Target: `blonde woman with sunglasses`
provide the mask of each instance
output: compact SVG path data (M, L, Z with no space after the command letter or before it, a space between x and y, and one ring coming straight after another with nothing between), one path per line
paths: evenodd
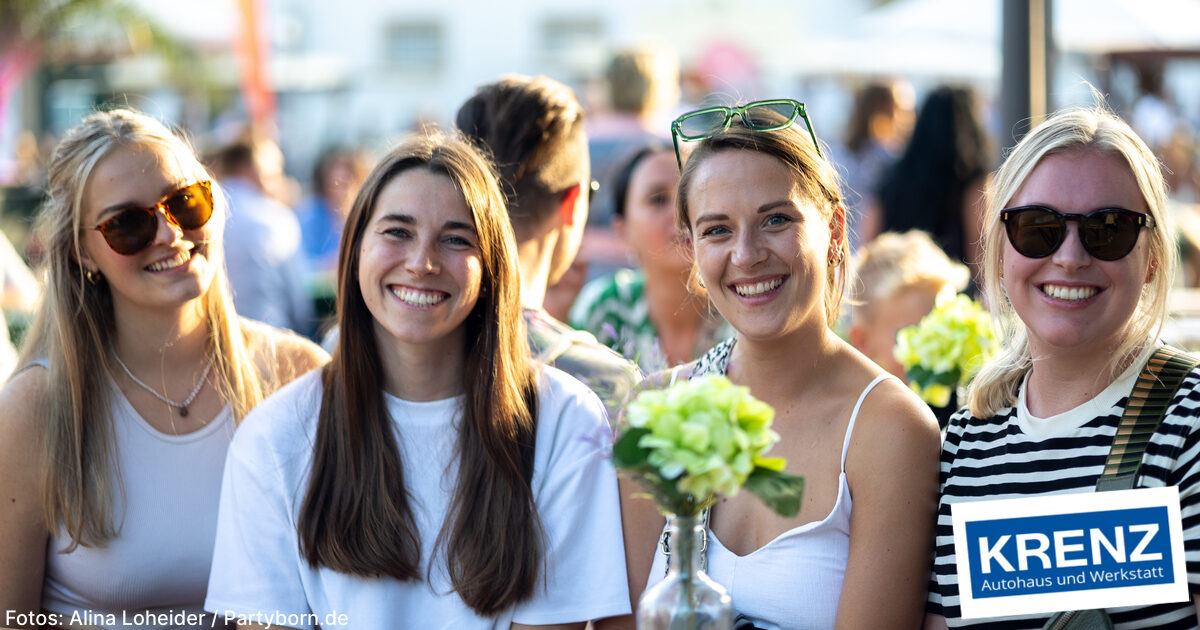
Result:
M1094 492L1134 383L1159 344L1158 333L1165 318L1167 296L1177 264L1177 252L1164 218L1166 191L1158 159L1127 124L1105 109L1069 109L1052 117L1024 137L995 175L984 220L983 259L985 287L994 319L1001 324L1002 351L983 368L968 392L968 407L951 418L941 459L941 485L927 628L973 627L1042 628L1049 614L962 620L959 581L954 562L951 505L964 501ZM1196 628L1200 578L1192 556L1200 544L1200 421L1200 370L1188 371L1145 450L1135 488L1178 486L1191 599L1178 603L1107 610L1116 628Z
M822 156L802 104L786 99L687 113L672 125L678 149L692 149L683 162L676 221L689 243L699 278L714 306L737 333L664 381L720 372L776 409L774 428L782 438L771 454L787 457L787 472L805 477L804 499L798 515L779 516L748 492L720 500L712 509L705 557L710 575L730 591L734 607L746 621L760 628L914 628L921 624L936 493L937 425L928 408L907 387L841 339L832 331L843 289L848 251L844 204L833 166ZM662 579L667 563L662 550L644 549L653 556L650 584ZM629 544L647 545L641 536Z
M328 357L310 342L236 317L228 292L221 245L226 210L222 195L187 144L158 121L127 109L91 114L67 134L54 153L49 171L49 196L37 219L37 232L45 249L46 290L17 371L0 394L0 610L4 627L67 626L125 627L142 612L200 613L204 599L214 539L222 466L235 426L250 409L280 385L324 362Z

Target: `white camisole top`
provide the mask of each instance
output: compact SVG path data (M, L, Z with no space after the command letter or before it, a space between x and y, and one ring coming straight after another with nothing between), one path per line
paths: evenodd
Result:
M707 553L707 574L726 588L732 597L734 609L764 630L798 629L827 630L834 627L849 550L849 531L852 499L845 472L846 455L859 410L869 392L879 383L891 377L884 374L871 381L860 394L847 425L842 447L837 499L830 513L823 520L806 523L785 532L748 555L740 556L725 548L710 529ZM660 547L656 552L650 579L652 584L662 579L666 572L667 560Z

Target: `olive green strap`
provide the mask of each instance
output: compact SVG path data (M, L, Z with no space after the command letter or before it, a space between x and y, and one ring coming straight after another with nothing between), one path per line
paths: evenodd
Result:
M1139 376L1130 395L1111 447L1103 473L1096 485L1096 491L1106 491L1130 489L1134 487L1144 453L1149 442L1165 415L1166 410L1186 375L1200 363L1193 357L1172 347L1163 345L1156 350Z

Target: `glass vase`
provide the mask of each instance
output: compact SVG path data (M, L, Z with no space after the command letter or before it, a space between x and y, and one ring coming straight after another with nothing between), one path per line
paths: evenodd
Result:
M637 626L639 630L732 630L734 617L731 597L723 587L714 581L702 570L701 557L704 552L700 544L706 535L704 523L694 516L673 516L669 517L669 569L665 578L647 589L641 597L637 612Z

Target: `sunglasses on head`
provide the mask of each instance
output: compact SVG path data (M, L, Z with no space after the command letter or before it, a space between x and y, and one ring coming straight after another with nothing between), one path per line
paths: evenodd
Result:
M791 99L774 99L752 102L738 107L716 106L685 113L671 123L672 138L678 163L682 169L682 162L679 141L698 141L707 139L727 130L731 125L734 115L738 116L745 127L751 131L766 132L784 129L792 126L798 117L804 121L817 153L822 154L804 103Z
M108 245L120 255L133 255L143 250L153 242L158 230L157 212L161 209L169 222L183 230L193 230L204 226L212 216L214 206L210 181L202 181L176 190L154 206L148 207L127 206L106 220L92 228L101 233Z
M1129 254L1135 246L1142 227L1154 227L1153 217L1145 214L1121 208L1103 208L1084 214L1064 214L1044 206L1024 206L1001 210L1000 219L1005 225L1009 242L1018 253L1028 258L1042 258L1052 255L1066 239L1068 221L1076 221L1079 225L1079 235L1084 249L1094 258L1107 261L1117 260Z

